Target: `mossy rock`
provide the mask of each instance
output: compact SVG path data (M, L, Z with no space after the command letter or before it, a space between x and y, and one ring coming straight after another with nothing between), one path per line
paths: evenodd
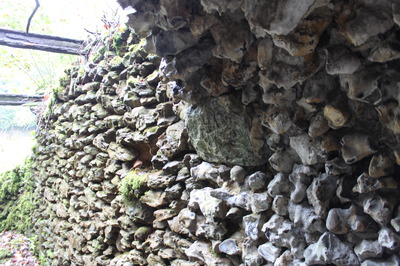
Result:
M0 215L0 230L16 230L22 233L27 233L32 227L32 214L36 206L33 190L34 190L34 184L33 177L31 173L31 164L29 160L23 165L0 175L0 208L2 212Z
M148 173L140 173L135 171L131 171L122 179L118 187L120 193L125 201L131 201L137 199L144 193L144 189L147 187Z
M110 62L109 65L110 63L111 70L123 69L125 67L124 64L124 60L123 58L119 56L115 56Z

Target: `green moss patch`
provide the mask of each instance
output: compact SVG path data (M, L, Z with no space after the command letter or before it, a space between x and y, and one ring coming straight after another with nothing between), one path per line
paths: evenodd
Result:
M143 194L146 187L147 187L148 173L140 173L135 171L131 171L122 179L118 187L120 193L125 201L131 201L137 199Z
M17 167L14 169L0 174L0 231L11 230L16 230L22 233L27 233L32 226L32 213L35 207L35 202L33 192L33 178L30 171L30 163L28 160L23 166Z

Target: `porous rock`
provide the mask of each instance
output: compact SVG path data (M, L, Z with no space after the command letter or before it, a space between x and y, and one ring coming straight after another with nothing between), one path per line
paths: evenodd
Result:
M39 237L39 247L51 265L164 265L309 265L313 264L364 265L398 265L400 214L398 209L399 137L400 130L399 91L400 77L398 73L400 5L395 1L341 1L309 0L305 1L213 0L188 1L180 0L118 0L128 14L128 28L111 29L93 45L84 66L74 66L66 71L47 114L41 119L32 167L35 203L32 229ZM131 171L152 174L147 182L125 179ZM13 198L6 203L12 205L20 200ZM131 192L131 201L127 201L125 192Z
M253 125L247 114L245 108L241 103L237 103L232 97L227 96L223 96L216 99L212 99L206 103L201 105L195 106L188 110L186 123L191 143L202 158L208 161L243 165L244 166L251 166L260 165L266 162L267 156L264 146L264 141L256 134L251 133L257 125Z
M383 252L383 248L379 242L370 241L366 240L364 240L355 246L354 250L360 261L365 261L366 259L375 258L379 258L381 257Z
M228 259L224 258L220 258L214 255L211 251L211 245L205 242L199 241L195 241L189 248L185 250L185 254L190 258L193 258L207 265L214 265L218 264L225 265L230 265L230 263Z
M323 264L346 265L359 265L360 263L357 257L352 250L351 246L347 244L342 242L334 234L326 232L322 235L316 243L309 246L305 251L304 255L306 264Z

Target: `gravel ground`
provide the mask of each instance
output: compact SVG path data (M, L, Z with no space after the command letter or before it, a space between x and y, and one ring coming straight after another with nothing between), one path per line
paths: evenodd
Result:
M38 266L40 265L38 261L34 255L30 247L31 243L29 239L23 235L12 231L8 231L6 232L0 233L0 265L7 265L5 266L14 265L21 265Z

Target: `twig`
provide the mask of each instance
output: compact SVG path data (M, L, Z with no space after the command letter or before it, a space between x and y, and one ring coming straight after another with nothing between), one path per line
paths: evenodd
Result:
M33 11L28 20L27 27L26 26L26 31L27 35L29 33L29 29L30 27L31 21L36 12L40 6L39 0L35 0L36 4L36 5Z

